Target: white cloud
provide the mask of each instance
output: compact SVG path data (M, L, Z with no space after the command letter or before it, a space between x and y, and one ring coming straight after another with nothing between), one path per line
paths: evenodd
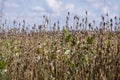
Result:
M36 6L31 9L34 11L39 12L43 12L45 9L43 7L39 6Z
M92 3L92 7L93 5L96 9L100 9L103 5L103 3Z
M13 13L5 13L5 19L12 21L16 19L18 15L19 14Z
M9 1L5 2L5 7L12 8L18 8L19 6L20 5L14 2L7 2Z
M89 2L95 2L100 0L85 0Z
M75 8L75 6L71 3L67 3L65 7L66 10L72 12L74 12Z
M103 8L102 6L102 11L104 14L109 13L111 12L109 7L108 6L104 6Z
M119 6L118 5L114 5L112 8L114 9L112 10L118 11L119 10Z
M104 6L104 3L102 1L96 0L86 0L89 4L93 6L94 8L99 9L103 6Z
M112 7L108 6L102 6L101 9L103 14L104 14L108 13L110 18L114 18L114 16L118 16L118 13L114 10L117 10L117 8L114 4Z
M50 8L55 12L60 12L62 9L62 2L57 0L46 0L47 3Z

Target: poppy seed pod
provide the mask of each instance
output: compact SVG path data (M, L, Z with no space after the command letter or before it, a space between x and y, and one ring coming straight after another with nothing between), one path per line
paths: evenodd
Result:
M101 16L101 17L104 22L105 17L104 19L104 16Z
M114 18L115 19L117 19L116 15Z
M103 25L104 26L107 24L104 22Z
M113 22L112 18L111 20L110 18L110 22Z
M68 12L68 15L70 15L70 12Z
M86 14L87 16L87 11L85 12Z

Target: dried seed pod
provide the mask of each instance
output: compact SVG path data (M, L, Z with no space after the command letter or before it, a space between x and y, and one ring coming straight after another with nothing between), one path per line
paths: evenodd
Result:
M104 19L104 16L101 16L101 17L104 22L105 17Z
M87 16L87 11L85 13Z
M41 29L42 27L42 25L40 25L39 24L38 29Z
M77 16L74 16L74 20L77 19Z
M45 19L48 24L49 22L49 21L47 17L45 18L47 19Z
M103 25L104 26L107 24L104 22Z
M70 17L66 16L66 19L69 20L69 18Z
M108 13L106 13L107 18L108 17Z
M93 20L94 25L95 24L95 20Z
M111 26L113 26L112 22L110 25Z
M111 24L113 21L111 18L110 20Z
M91 27L91 23L88 24L89 28Z
M84 23L84 18L82 20Z
M117 16L115 16L114 19L117 20Z
M16 20L14 20L13 23L16 24Z
M23 23L25 23L25 20L23 20Z
M56 26L56 23L54 23L54 26Z
M68 12L68 15L70 15L70 12Z

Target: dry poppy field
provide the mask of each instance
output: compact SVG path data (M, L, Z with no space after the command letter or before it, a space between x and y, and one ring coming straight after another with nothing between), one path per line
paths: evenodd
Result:
M87 12L85 14L86 16L82 19L81 20L78 16L74 16L73 19L74 25L70 27L69 21L70 13L67 14L66 19L66 25L61 28L60 23L60 21L57 21L51 26L51 30L48 30L50 21L49 20L46 16L43 16L43 19L44 23L38 26L34 25L30 31L26 24L25 20L24 19L22 24L16 25L16 21L13 21L14 27L14 28L7 27L7 31L5 30L6 26L3 23L0 29L0 80L120 80L120 18L116 17L116 16L112 19L110 19L108 14L104 15L106 16L101 16L101 19L99 23L96 23L96 21L94 21L90 23L88 19Z

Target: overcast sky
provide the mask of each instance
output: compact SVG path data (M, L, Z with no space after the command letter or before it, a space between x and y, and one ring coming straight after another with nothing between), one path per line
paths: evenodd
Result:
M24 19L29 23L34 24L32 23L41 24L42 22L42 16L45 15L49 16L53 22L59 20L63 23L65 23L65 16L66 16L68 11L70 12L72 17L71 16L71 20L74 15L77 15L81 17L85 15L85 11L88 11L89 18L94 20L95 19L100 19L97 17L99 17L103 14L109 13L110 15L110 17L119 16L120 16L120 9L119 11L120 5L120 0L4 0L4 5L3 11L5 14L5 18L10 22L15 19L19 21L22 21ZM3 0L0 0L1 3ZM1 4L0 6L1 8Z

